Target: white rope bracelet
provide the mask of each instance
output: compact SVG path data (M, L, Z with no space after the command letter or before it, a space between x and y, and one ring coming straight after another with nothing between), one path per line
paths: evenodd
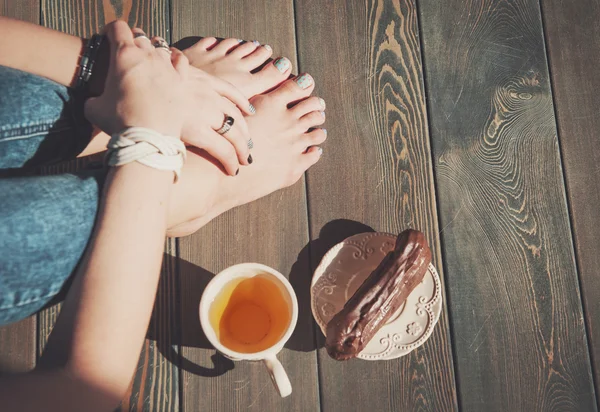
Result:
M163 135L153 130L140 127L131 127L113 135L110 140L107 146L108 150L104 161L110 166L121 166L136 161L150 167L161 170L169 170L175 172L175 181L178 180L186 155L185 145L180 139Z

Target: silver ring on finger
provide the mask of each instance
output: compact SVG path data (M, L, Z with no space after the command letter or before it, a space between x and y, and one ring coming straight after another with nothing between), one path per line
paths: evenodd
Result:
M250 138L247 143L248 150L249 149L253 149L254 145L252 138Z
M225 115L223 123L221 127L217 130L215 131L219 134L222 135L228 132L232 127L234 123L234 118L228 115Z
M170 54L172 53L168 44L165 40L161 39L157 39L151 44L157 49L162 49L166 51Z

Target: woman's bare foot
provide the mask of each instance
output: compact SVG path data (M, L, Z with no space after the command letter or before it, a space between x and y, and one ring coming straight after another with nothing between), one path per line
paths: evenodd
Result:
M229 82L239 89L248 98L265 92L275 87L288 78L291 72L291 62L285 57L278 58L257 71L272 55L272 48L268 45L261 45L257 42L245 42L231 38L220 41L213 37L208 37L202 39L192 46L183 50L191 65L201 69L213 75Z
M180 182L175 185L170 222L185 222L177 225L170 224L168 235L172 237L184 236L194 232L210 220L228 209L250 202L282 188L290 186L299 180L305 171L319 160L322 152L318 146L325 141L327 134L325 129L311 129L325 122L325 101L317 97L309 97L314 87L314 81L310 75L304 74L286 81L273 91L254 97L251 101L256 108L256 114L247 119L254 145L252 152L253 161L252 165L241 168L239 175L234 177L228 176L213 162L206 161L205 154L189 153ZM204 203L204 210L199 210L200 197ZM198 193L199 186L203 188L202 193Z

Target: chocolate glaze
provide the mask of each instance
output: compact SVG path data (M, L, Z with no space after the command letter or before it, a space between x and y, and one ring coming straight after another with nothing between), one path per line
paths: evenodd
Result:
M357 356L364 348L376 333L399 308L406 300L408 296L423 279L431 260L431 251L423 233L415 230L410 229L403 232L397 237L395 249L387 254L380 264L368 277L349 300L345 304L343 309L333 317L326 327L326 348L329 355L336 360L346 360Z

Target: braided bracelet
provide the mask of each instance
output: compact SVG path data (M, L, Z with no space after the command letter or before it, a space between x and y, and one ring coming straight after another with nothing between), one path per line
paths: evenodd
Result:
M109 166L121 166L136 161L150 167L161 170L169 170L175 172L175 183L178 180L186 155L185 145L180 139L163 135L153 130L140 127L132 127L113 135L108 143L105 161Z

